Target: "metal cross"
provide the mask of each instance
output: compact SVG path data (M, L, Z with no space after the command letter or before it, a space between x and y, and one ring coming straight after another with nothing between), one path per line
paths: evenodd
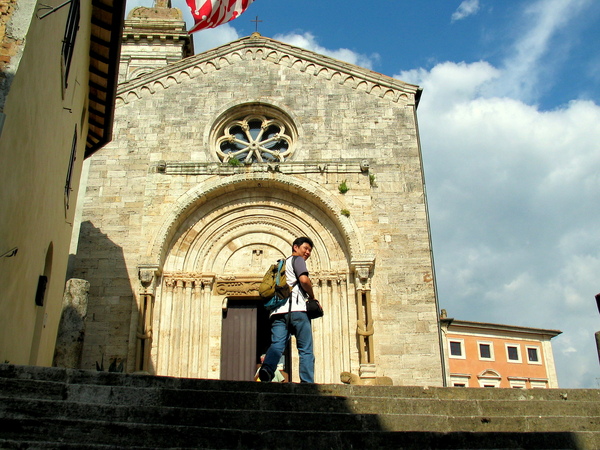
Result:
M256 16L255 20L251 20L251 22L255 22L256 29L255 30L257 33L258 31L258 23L263 21L261 20L260 19L259 21L258 16Z

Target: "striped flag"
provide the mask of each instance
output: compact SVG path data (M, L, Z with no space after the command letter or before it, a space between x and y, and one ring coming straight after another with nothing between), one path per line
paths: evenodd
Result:
M190 34L197 31L208 28L213 28L230 21L241 15L254 0L185 0L190 8L195 24L189 32Z

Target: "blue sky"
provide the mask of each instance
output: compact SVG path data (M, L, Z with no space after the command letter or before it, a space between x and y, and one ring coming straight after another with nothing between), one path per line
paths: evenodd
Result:
M563 334L552 340L560 387L600 387L600 367L593 334L600 329L600 317L593 296L600 291L600 5L597 0L538 0L501 2L489 0L436 0L421 2L398 0L297 1L256 0L241 17L225 25L193 34L197 53L251 34L255 29L254 19L258 15L260 34L356 64L425 88L418 111L440 305L453 318L562 330ZM153 5L153 0L128 0L128 7ZM191 19L184 0L171 1Z

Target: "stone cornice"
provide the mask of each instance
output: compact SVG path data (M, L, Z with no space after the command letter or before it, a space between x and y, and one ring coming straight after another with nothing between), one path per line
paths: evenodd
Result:
M333 162L296 163L292 162L274 163L257 163L245 166L233 166L226 164L210 162L168 161L170 162L160 161L154 166L154 171L167 175L233 175L238 173L257 172L275 172L283 174L329 173L360 173L365 172L365 163L368 168L368 162L363 161L350 161L343 163Z
M267 61L329 80L333 80L338 83L395 102L403 101L408 105L415 105L415 97L418 96L419 87L387 76L379 73L268 38L254 34L206 52L187 58L168 66L156 70L139 78L128 81L120 85L117 92L118 104L128 103L142 97L142 91L153 93L158 90L165 89L174 84L179 84L200 75L219 70L223 67L236 64L237 61L262 60Z

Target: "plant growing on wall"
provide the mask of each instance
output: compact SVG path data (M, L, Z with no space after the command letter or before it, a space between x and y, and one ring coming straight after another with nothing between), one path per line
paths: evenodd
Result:
M347 185L346 180L344 180L339 186L338 188L340 193L343 194L345 194L349 189L349 187Z
M369 174L369 182L371 187L374 187L376 182L375 175L373 174Z
M348 217L350 216L350 214L349 210L345 209L342 209L340 212L343 216Z
M230 159L229 158L228 163L231 167L232 166L236 167L241 165L241 162L236 158L234 157Z

